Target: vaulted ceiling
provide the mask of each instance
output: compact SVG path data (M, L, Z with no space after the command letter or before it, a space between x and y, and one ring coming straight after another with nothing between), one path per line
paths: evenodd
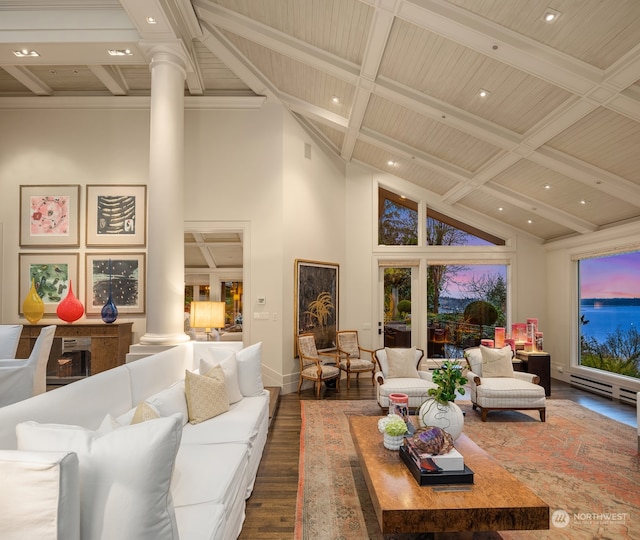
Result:
M190 59L185 89L188 104L257 96L282 102L294 116L340 157L400 177L431 192L429 200L442 211L487 215L546 241L581 234L640 219L640 1L634 0L110 0L0 0L0 107L76 104L84 98L143 99L149 95L151 82L146 54L150 43L163 42L181 49ZM558 17L551 24L543 19L550 7ZM122 56L108 56L107 49L131 52ZM21 50L38 52L39 56L14 56Z

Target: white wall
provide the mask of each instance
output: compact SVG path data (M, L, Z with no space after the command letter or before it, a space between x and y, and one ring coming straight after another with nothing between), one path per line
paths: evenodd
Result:
M250 224L247 293L244 298L245 316L250 318L248 342L264 342L265 383L297 388L299 366L293 356L293 260L299 258L335 262L344 267L344 164L334 156L329 156L293 119L280 105L265 104L260 110L186 110L185 115L185 220L192 222ZM4 223L4 247L1 272L2 289L0 311L3 323L18 321L18 310L22 300L17 292L18 270L18 252L44 252L48 250L19 249L19 185L58 184L80 184L82 188L80 248L54 250L80 254L79 283L73 285L77 296L85 303L84 274L85 233L85 184L147 184L149 164L149 113L144 110L107 110L71 109L67 110L0 110L0 223ZM119 321L134 321L134 343L146 332L145 316L120 317ZM252 318L256 311L268 311L267 320ZM305 143L311 145L311 159L305 158ZM257 297L266 297L266 305L257 305ZM148 267L149 272L162 270Z
M342 161L324 151L300 126L294 119L287 115L284 120L283 159L284 166L283 183L283 236L282 271L283 324L281 337L283 352L284 392L296 391L299 379L299 361L294 357L294 319L295 259L302 259L339 264L339 318L345 306L342 276L345 270L345 168ZM305 143L311 146L310 158L305 157Z
M74 294L85 304L84 266L85 262L85 184L146 184L148 179L149 129L149 112L142 110L0 110L0 221L4 222L4 256L1 270L2 302L0 309L3 323L13 323L19 321L19 307L22 302L18 290L18 253L79 253L79 283L73 283ZM49 249L19 248L19 217L20 185L46 185L51 184L81 184L80 225L80 248ZM134 334L144 333L144 316L119 316L120 321L134 321ZM108 250L90 250L94 252L107 252ZM145 251L140 249L129 249L133 252ZM53 321L62 323L54 316Z

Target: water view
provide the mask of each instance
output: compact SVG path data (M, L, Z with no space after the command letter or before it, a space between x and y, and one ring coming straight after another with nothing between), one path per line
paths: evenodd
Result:
M587 306L583 305L581 308L581 314L588 323L581 326L582 335L588 338L593 338L600 342L604 342L608 334L613 333L619 328L625 332L634 326L637 330L640 326L640 305L607 305Z

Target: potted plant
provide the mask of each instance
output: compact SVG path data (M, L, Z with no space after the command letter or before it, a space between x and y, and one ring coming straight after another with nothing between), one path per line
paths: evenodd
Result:
M386 448L392 450L398 450L403 442L404 436L408 431L408 429L404 419L400 416L396 414L390 414L378 420L378 428L381 433L383 433L384 439L383 443Z
M455 440L462 432L464 417L461 410L454 401L458 393L464 396L465 390L464 386L468 381L463 375L463 367L457 360L446 360L432 372L432 382L438 386L428 390L428 396L419 408L418 419L421 426L437 426L448 432Z

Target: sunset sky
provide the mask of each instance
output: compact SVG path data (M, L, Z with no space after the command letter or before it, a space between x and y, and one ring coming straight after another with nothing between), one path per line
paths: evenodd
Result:
M640 298L640 252L629 253L585 260L580 261L580 282L582 298Z
M501 274L506 283L506 265L467 265L464 269L455 276L455 283L451 282L448 285L447 290L442 295L455 298L464 298L468 296L466 292L465 285L473 276L477 281L484 275L488 275Z

